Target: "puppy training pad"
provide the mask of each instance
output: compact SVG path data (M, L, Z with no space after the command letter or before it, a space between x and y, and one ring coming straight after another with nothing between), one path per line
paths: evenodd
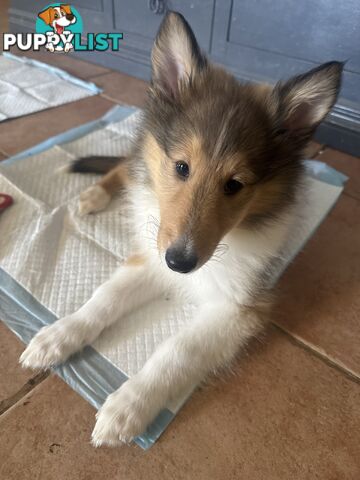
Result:
M34 60L5 53L0 58L0 121L7 119L21 116L64 104L96 94L101 91L92 83L86 82L75 77L62 70Z
M112 112L100 120L71 131L0 164L0 191L14 196L14 205L0 215L0 317L26 344L42 326L53 322L57 318L72 313L88 300L95 289L109 277L131 251L132 237L128 227L128 208L124 197L116 198L107 210L99 214L80 217L77 213L78 195L96 180L97 176L89 175L58 173L59 169L77 157L89 154L125 155L128 151L142 112L130 108L116 107ZM67 383L98 409L107 395L120 386L125 380L138 372L160 343L177 332L194 317L194 308L176 303L169 291L162 299L130 315L123 321L104 332L95 343L55 370ZM311 207L299 235L284 256L284 267L304 244L324 218L341 193L345 176L319 162L308 162L308 202ZM141 447L147 448L153 444L191 393L187 390L182 397L174 400L157 418L144 434L135 440Z

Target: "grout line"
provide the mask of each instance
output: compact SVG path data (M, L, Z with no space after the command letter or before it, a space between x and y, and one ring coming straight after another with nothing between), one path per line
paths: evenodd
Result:
M356 201L360 202L360 197L358 197L355 195L351 193L347 192L344 189L342 193L342 194L347 196L355 200Z
M137 105L132 104L124 102L125 101L118 100L110 96L105 93L101 93L100 96L111 102L121 106L127 107L125 106L130 106L138 108L144 108Z
M95 79L112 73L116 73L116 71L114 70L108 70L107 72L97 73L99 74L92 75L86 78L86 81L91 81L91 82Z
M101 95L100 96L113 103L120 104L120 105L124 105L124 103L120 103L120 101L118 101L114 98L103 92L99 94Z
M1 147L0 149L0 154L5 156L6 158L9 156L4 150L3 151Z
M107 72L105 72L97 74L93 76L87 78L87 81L94 81L94 80L107 75L114 73L121 73L114 70L110 70ZM100 88L102 88L101 85ZM136 78L135 76L134 78Z
M319 351L315 349L305 342L298 337L294 336L288 331L274 322L270 322L274 327L285 336L295 345L313 355L316 357L328 366L338 371L343 374L355 383L360 384L360 377L353 372L347 369L346 367L339 364L333 360L329 358L326 354Z
M35 375L28 380L17 392L8 398L0 401L0 416L3 414L18 402L38 385L45 380L49 376L50 372L46 371L44 372L40 372Z

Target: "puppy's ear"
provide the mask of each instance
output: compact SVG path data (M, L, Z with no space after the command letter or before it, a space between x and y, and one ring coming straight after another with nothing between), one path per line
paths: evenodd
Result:
M40 18L48 25L50 25L52 17L53 7L49 7L49 8L39 13L38 16Z
M161 25L155 41L152 53L152 82L155 88L159 88L172 97L176 97L181 87L189 83L192 77L205 67L207 63L205 56L202 53L192 30L182 15L175 12L169 12L165 17Z
M67 13L65 14L70 14L72 13L70 5L61 5L61 8L65 10L64 11Z
M320 66L304 74L294 77L285 83L280 83L275 86L273 93L276 99L280 116L280 120L281 128L295 133L298 131L305 131L312 132L329 112L335 103L340 90L343 63L334 61L320 65Z

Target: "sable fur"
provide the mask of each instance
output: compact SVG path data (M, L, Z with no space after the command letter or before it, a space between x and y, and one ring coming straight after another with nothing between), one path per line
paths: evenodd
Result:
M85 214L105 209L116 189L124 187L132 208L134 229L133 253L111 278L96 290L91 298L76 312L41 330L30 343L20 358L24 366L45 368L64 361L72 354L96 339L104 329L121 320L130 312L170 291L183 302L197 306L193 320L176 334L164 341L136 374L110 395L98 413L92 439L94 445L116 445L130 440L143 432L161 410L181 394L190 392L196 384L218 369L228 366L236 355L266 323L271 288L283 261L283 252L297 233L303 197L303 152L313 132L335 102L340 88L342 64L338 62L327 63L305 74L272 86L239 83L232 75L209 63L201 51L189 26L182 16L173 12L165 17L156 39L152 54L153 75L142 126L131 157L119 164L80 196L80 212ZM93 164L88 160L79 161L76 168L99 169L99 159ZM228 181L241 183L236 194L228 196ZM196 260L188 267L175 269L177 259L188 262L189 258ZM188 175L180 175L176 165L180 162L188 164Z
M104 174L115 168L123 159L122 157L100 156L90 156L86 157L83 157L76 160L70 164L69 171L73 173L91 173Z

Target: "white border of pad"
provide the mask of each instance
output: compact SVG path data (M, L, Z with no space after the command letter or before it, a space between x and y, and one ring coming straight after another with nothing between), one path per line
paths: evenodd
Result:
M128 377L95 350L91 347L87 347L79 354L75 355L62 365L53 370L70 386L93 406L98 409L105 400L107 396L120 386ZM24 343L28 343L32 337L43 326L53 323L56 319L55 315L38 302L34 297L0 267L0 317L7 325ZM51 148L56 145L67 143L108 125L125 119L130 115L138 110L134 107L115 106L99 119L70 130L43 142L2 162L2 165L11 164ZM348 177L319 161L306 161L307 173L312 177L322 182L339 187L339 194L330 206L329 210L333 207L342 191L344 183ZM165 408L143 434L134 440L143 450L151 447L163 432L174 417L175 413ZM330 212L325 212L324 217Z

